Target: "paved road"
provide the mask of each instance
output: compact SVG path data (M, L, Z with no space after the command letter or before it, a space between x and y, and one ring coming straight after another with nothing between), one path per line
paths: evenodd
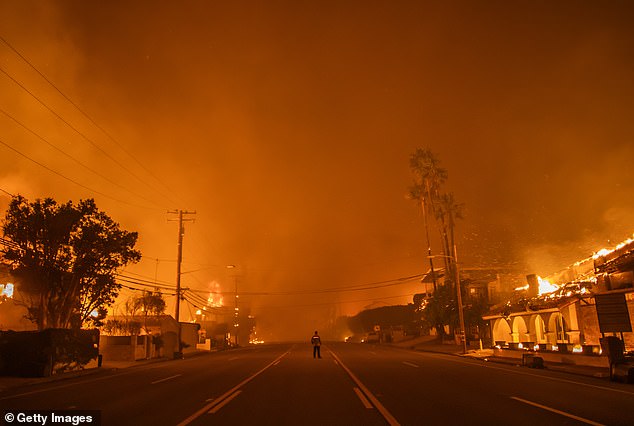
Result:
M634 386L612 383L605 380L482 362L448 355L421 353L381 346L336 343L323 346L321 359L314 360L308 344L284 344L253 347L113 371L104 371L94 375L7 391L0 393L0 409L97 409L102 411L102 425L379 425L392 424L415 425L491 425L634 424Z

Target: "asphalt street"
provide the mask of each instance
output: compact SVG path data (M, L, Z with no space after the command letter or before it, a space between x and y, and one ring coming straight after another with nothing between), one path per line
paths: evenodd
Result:
M322 346L322 359L313 359L310 345L305 343L258 346L117 370L107 370L76 378L6 390L0 393L1 410L90 409L101 411L103 425L418 425L548 425L581 424L634 425L634 387L597 378L490 363L450 355L423 353L376 345L333 343Z

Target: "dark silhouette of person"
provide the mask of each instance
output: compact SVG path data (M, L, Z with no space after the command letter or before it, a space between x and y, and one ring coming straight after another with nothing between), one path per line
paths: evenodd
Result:
M315 331L315 332L311 339L311 343L313 346L313 358L321 358L320 350L321 342L320 336L318 335L318 331Z

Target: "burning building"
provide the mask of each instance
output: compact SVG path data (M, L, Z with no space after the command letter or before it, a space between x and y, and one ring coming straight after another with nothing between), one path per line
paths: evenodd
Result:
M634 319L634 239L628 239L614 248L601 250L589 258L584 259L553 275L543 278L536 275L527 275L527 285L517 288L512 297L506 302L493 306L489 314L482 318L490 322L492 343L497 346L507 346L513 348L526 348L562 352L600 353L599 339L608 332L618 334L624 343L626 350L634 350L634 336L631 325ZM623 302L620 304L621 320L617 327L605 327L605 322L612 320L597 314L597 300L606 295L612 295Z

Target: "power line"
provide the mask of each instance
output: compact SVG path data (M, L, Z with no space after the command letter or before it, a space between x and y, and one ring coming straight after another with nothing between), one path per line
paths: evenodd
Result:
M127 277L126 274L135 275L133 276L141 277L140 280L145 281L151 283L159 283L173 286L173 284L167 281L159 280L153 278L146 275L144 275L128 271L125 272L117 273L119 275L128 278L132 279L134 278L132 277Z
M273 306L263 306L257 308L259 309L281 309L302 308L322 306L331 306L335 305L355 303L368 302L379 301L387 299L392 299L404 297L409 297L414 295L409 293L407 294L392 296L388 296L379 298L363 299L358 300L338 301L319 303L313 304L295 305Z
M36 72L65 99L72 105L90 122L113 142L120 149L131 158L152 177L169 191L173 192L170 188L148 169L134 156L128 151L112 136L101 126L92 119L89 115L64 93L22 54L5 39L0 35L0 40L16 54Z
M98 194L115 201L132 206L147 209L154 210L158 210L158 209L140 205L128 202L111 196L89 187L66 176L61 173L56 171L32 158L16 149L0 139L0 144L1 144L23 157L45 169L74 184L92 192Z
M0 71L17 85L20 87L56 117L95 148L126 172L151 189L155 189L142 179L102 148L95 142L75 127L62 117L21 83L9 74L0 66ZM174 202L172 199L168 201Z
M15 195L1 188L0 187L0 192L1 192L13 198L14 196L15 198Z
M394 286L406 284L421 278L424 274L418 274L410 276L395 279L351 286L330 288L325 289L311 290L284 291L276 292L241 292L240 295L247 296L282 296L305 295L319 294L339 292L362 291L370 290ZM216 293L223 294L235 294L231 291L222 291ZM196 292L202 292L202 290L190 290Z
M148 288L154 288L171 290L175 291L175 287L171 286L166 286L160 285L153 283L146 283L134 280L128 279L124 277L119 276L115 276L117 280L124 282L141 286Z
M117 282L117 286L118 285L123 288L134 291L139 291L146 292L147 290L145 289L132 287L128 285ZM173 296L176 294L167 292L165 293L160 293L163 295Z
M85 169L91 172L110 183L130 193L135 196L155 205L160 206L151 200L123 186L85 164L79 160L58 147L34 131L7 112L4 109L0 108L0 112L27 131L60 153L78 164Z

